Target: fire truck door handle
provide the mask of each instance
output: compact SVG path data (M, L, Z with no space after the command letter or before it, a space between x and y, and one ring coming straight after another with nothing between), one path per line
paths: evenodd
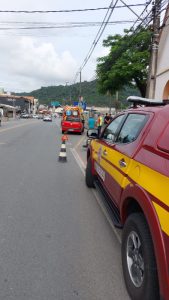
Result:
M105 150L104 149L103 153L106 157L107 155L107 151Z
M128 166L127 165L124 159L120 159L122 160L119 160L119 164L121 168Z

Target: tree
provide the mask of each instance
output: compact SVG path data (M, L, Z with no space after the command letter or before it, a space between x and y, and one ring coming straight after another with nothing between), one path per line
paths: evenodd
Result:
M135 32L125 30L123 36L119 35L110 36L105 40L103 42L103 46L107 47L111 47L108 55L104 57L99 58L96 72L97 72L98 89L100 93L105 94L109 91L112 94L121 89L126 85L136 85L140 92L143 97L145 96L150 56L151 33L148 29L140 28L139 31Z

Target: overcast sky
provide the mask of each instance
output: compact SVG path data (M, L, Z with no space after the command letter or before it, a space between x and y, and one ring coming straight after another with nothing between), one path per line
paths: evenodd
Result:
M7 92L28 92L43 86L72 84L76 74L86 57L99 30L99 26L76 28L34 29L34 30L19 29L19 28L37 26L62 26L69 22L102 22L106 14L107 10L92 11L65 13L49 13L43 14L38 13L34 14L14 13L0 13L0 88L4 88ZM0 10L66 10L108 7L112 1L108 0L28 0L0 0ZM103 40L109 35L113 35L117 33L123 34L123 28L129 28L133 23L123 24L107 25L105 30L90 59L82 71L82 81L94 79L96 66L96 59L101 56L106 55L108 50L102 47ZM109 21L133 21L138 18L127 8L116 8ZM128 4L145 4L147 0L123 0ZM145 8L143 7L133 7L133 9L138 15ZM5 30L3 28L14 28L16 29ZM120 0L118 5L122 5ZM77 81L80 81L78 76Z

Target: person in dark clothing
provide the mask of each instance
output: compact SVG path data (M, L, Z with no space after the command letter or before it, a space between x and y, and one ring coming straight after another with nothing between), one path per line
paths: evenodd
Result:
M104 118L104 123L105 125L109 124L110 118L108 114L107 112Z
M111 122L113 118L111 114L109 114L109 124Z

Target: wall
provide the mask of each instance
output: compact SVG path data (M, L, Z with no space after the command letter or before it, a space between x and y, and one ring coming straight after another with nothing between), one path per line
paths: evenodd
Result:
M156 86L155 93L155 98L158 99L168 99L169 97L169 83L168 85L169 79L169 61L168 57L169 49L169 8L166 12L164 19L164 26L162 29L160 36L158 53L157 68Z

